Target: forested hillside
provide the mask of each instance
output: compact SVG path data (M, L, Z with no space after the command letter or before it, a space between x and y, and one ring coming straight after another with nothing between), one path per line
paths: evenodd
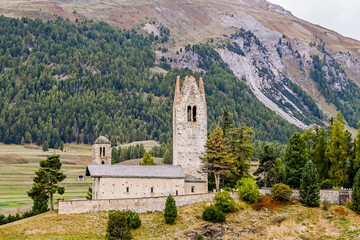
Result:
M51 147L59 145L61 141L91 143L99 134L106 135L113 142L127 142L137 140L153 139L163 142L171 142L172 134L171 130L173 90L176 76L180 75L182 79L192 73L197 79L202 73L204 78L208 104L209 128L213 129L219 122L223 107L228 110L237 124L241 119L254 128L257 139L287 141L294 131L299 130L268 109L253 96L245 83L237 78L210 45L200 45L195 49L202 57L202 67L209 71L205 73L193 72L188 69L172 69L166 75L153 72L149 69L155 65L155 55L153 48L154 35L142 35L132 31L115 29L106 23L83 20L74 24L60 18L46 22L25 18L17 19L0 16L0 141L7 143L25 143L34 142L38 144L48 141Z

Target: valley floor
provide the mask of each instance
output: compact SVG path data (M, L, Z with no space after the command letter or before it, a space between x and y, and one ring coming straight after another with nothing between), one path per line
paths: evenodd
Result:
M213 239L219 237L223 239L360 239L360 216L342 206L332 205L326 211L323 207L317 208L308 208L296 203L281 207L273 211L267 210L257 211L247 204L240 202L241 210L236 213L227 214L227 221L223 224L214 224L201 220L202 211L208 203L202 202L190 206L180 207L178 217L175 225L168 225L164 223L163 212L144 214L139 215L143 223L140 228L132 231L133 239L195 239L198 234L203 235L205 239ZM105 239L107 219L107 213L95 213L60 215L55 212L48 213L0 226L0 239Z

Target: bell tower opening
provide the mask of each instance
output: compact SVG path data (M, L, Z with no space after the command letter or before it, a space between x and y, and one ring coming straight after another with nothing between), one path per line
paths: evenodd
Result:
M197 110L196 106L194 106L193 109L193 122L196 122Z
M191 122L191 106L188 106L187 109L187 116L188 122Z

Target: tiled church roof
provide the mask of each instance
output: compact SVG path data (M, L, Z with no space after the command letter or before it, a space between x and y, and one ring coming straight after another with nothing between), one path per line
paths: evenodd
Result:
M94 144L111 144L111 143L107 138L103 136L99 136L95 141Z

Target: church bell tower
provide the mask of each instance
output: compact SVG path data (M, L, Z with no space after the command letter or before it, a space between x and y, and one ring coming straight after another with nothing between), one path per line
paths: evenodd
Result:
M92 146L92 164L95 165L111 165L111 143L106 137L102 136L101 136L97 138Z
M180 78L178 75L176 82L173 110L173 165L181 165L186 175L188 175L207 181L207 174L202 171L202 160L199 158L205 153L205 145L207 138L207 104L205 98L204 84L202 78L199 79L199 84L193 76L186 77L180 90Z

